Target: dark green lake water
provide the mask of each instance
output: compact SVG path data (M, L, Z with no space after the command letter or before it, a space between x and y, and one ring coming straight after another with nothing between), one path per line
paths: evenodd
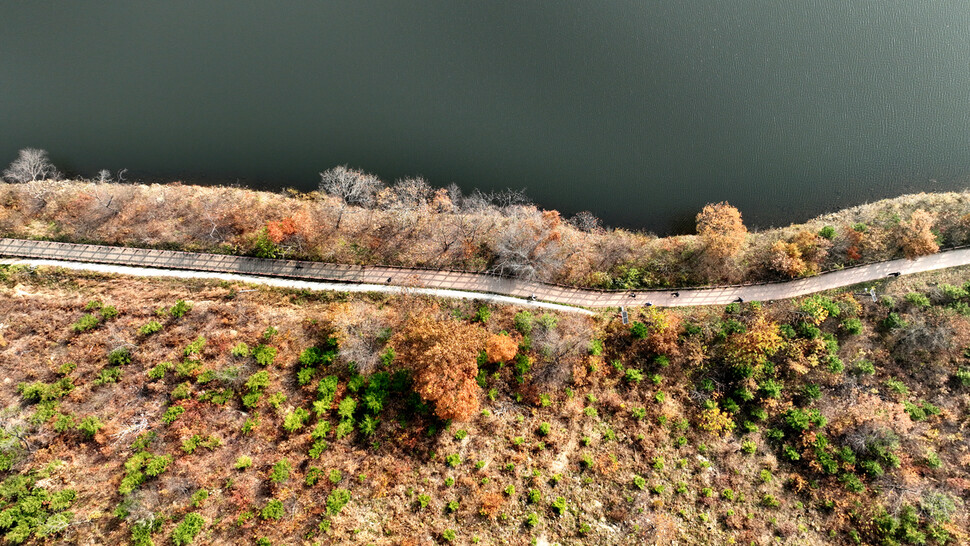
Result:
M235 181L253 186L314 188L320 171L341 163L356 166L390 179L421 174L437 186L455 182L465 188L524 188L537 203L571 213L588 208L608 223L665 232L689 228L694 214L707 202L727 200L741 209L748 225L779 225L834 209L912 191L970 187L970 1L873 0L780 2L776 0L589 2L250 2L148 2L101 0L97 2L4 2L0 12L0 164L12 160L21 146L44 147L63 170L91 177L100 168L129 168L130 178Z

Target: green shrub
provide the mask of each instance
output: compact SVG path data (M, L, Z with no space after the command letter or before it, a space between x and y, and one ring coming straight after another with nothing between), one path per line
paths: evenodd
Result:
M182 413L184 413L185 409L182 405L174 405L169 407L168 407L165 413L162 418L163 423L170 424L177 420Z
M920 508L925 513L935 522L940 523L950 522L953 515L958 511L957 499L947 493L936 491L923 492L920 502Z
M76 424L74 416L69 414L60 414L55 420L53 426L54 430L59 433L63 433L76 428Z
M178 319L182 317L192 308L191 304L185 301L180 299L168 310L168 314L174 318Z
M352 418L357 406L357 401L349 396L343 399L338 406L338 415L343 419L350 419Z
M248 468L252 465L252 458L246 455L243 455L238 457L234 465L237 470L244 470Z
M855 474L845 473L840 478L840 480L848 491L855 493L862 493L866 488Z
M630 328L631 336L637 339L645 339L649 334L649 328L643 323L639 321L634 321Z
M861 334L863 328L862 321L857 318L846 318L841 324L841 328L847 333L851 335L856 335Z
M557 515L562 516L565 512L567 508L567 502L565 498L559 495L551 504L552 509L556 512Z
M527 515L525 522L528 527L536 527L539 523L539 516L534 512L532 512Z
M919 308L925 308L931 305L929 298L925 295L920 293L912 292L905 295L905 300Z
M232 356L239 358L244 358L250 356L250 349L248 345L244 342L238 342L231 350Z
M633 479L634 486L643 491L646 487L646 481L642 476L636 475Z
M171 538L172 542L175 546L179 546L191 544L196 536L201 530L205 522L203 517L196 513L192 512L187 514L181 523L173 530Z
M195 373L201 366L201 361L190 359L186 359L176 365L175 368L176 375L181 378L193 377Z
M222 445L221 440L217 437L209 435L211 436L202 437L201 435L196 434L184 440L182 444L182 450L191 455L199 447L203 447L212 450Z
M635 385L640 383L643 379L643 374L640 370L633 368L628 368L625 373L624 379L628 382Z
M277 499L270 499L261 511L260 515L263 520L280 520L285 514L285 510L281 501Z
M185 356L201 355L203 351L207 341L205 337L199 335L194 341L187 345L183 352Z
M388 346L381 354L381 361L384 367L387 368L391 367L396 357L396 353L393 347Z
M151 539L151 535L158 532L161 528L163 523L163 519L153 515L148 518L134 523L131 528L131 542L132 546L154 546L154 542Z
M955 372L954 377L961 386L965 388L970 387L970 368L962 367Z
M447 456L446 455L445 460L447 466L454 468L461 464L462 460L459 454L451 454Z
M275 347L263 345L257 345L252 351L252 355L258 364L264 366L270 366L274 361L277 354L277 350Z
M370 436L375 433L380 422L380 419L375 417L371 415L366 415L359 421L360 427L360 432L365 436Z
M431 499L429 495L423 494L419 494L417 497L418 504L422 509L426 508L429 504Z
M170 395L171 399L175 400L186 399L190 397L191 391L190 392L191 387L188 382L183 382L174 388Z
M533 326L534 316L528 311L523 310L517 313L513 318L513 324L516 330L518 330L521 334L526 335L531 334Z
M345 505L349 502L351 497L350 492L346 489L336 488L328 495L327 502L326 500L328 514L335 515L341 512Z
M888 378L885 382L886 387L891 391L898 395L904 396L908 394L909 390L907 386L901 381L897 379L893 378Z
M447 529L442 532L442 538L447 542L451 542L455 540L457 535L455 530L451 529Z
M306 424L310 417L309 412L303 408L296 408L296 409L288 413L284 418L283 428L290 433L294 433L300 429Z
M874 364L870 361L866 359L861 359L855 363L852 372L857 375L873 375L875 372L875 368Z
M158 321L152 320L147 323L143 325L139 328L138 333L143 336L148 336L152 334L156 333L162 330L163 326Z
M205 489L200 489L194 493L191 498L191 502L192 506L197 508L201 506L204 501L209 497L209 492Z
M93 438L104 425L96 416L88 416L81 420L81 422L77 425L77 429L90 438Z
M741 447L742 452L747 454L751 454L755 453L757 447L754 441L746 440L742 442Z
M38 381L29 383L19 383L16 388L25 402L45 402L57 400L73 390L74 386L73 382L69 377L65 377L55 382L50 384Z
M109 320L117 317L119 314L118 310L113 306L105 306L100 309L101 318L105 320Z
M780 398L781 392L783 388L781 383L774 380L774 379L769 378L760 383L760 390L765 397L768 398L776 399Z
M899 314L894 312L890 312L887 316L881 323L882 327L888 330L905 327L906 323L902 319Z
M473 321L479 322L483 324L487 323L487 322L491 316L491 310L487 306L483 305L478 308L476 315Z
M323 471L316 467L310 467L307 472L305 479L306 486L313 486L320 480L323 475Z
M338 425L335 430L335 437L339 440L349 435L353 432L354 428L354 423L353 419L342 419Z
M269 478L274 483L282 483L289 480L290 474L292 468L291 465L287 459L282 459L273 465Z
M365 384L365 380L364 376L360 374L354 373L349 380L347 384L347 390L353 393L358 393Z
M73 513L66 511L76 500L76 491L68 489L55 492L36 485L38 476L34 473L10 475L0 485L0 507L4 508L0 513L0 532L3 532L4 543L17 544L27 541L33 536L40 542L48 543L44 539L59 533L67 528L72 523Z
M836 235L836 231L834 227L827 225L820 229L818 235L824 238L829 240L833 239Z
M156 380L164 378L166 372L174 367L173 363L168 362L164 362L157 365L152 368L147 372L147 376L149 380Z
M122 372L120 368L113 367L111 368L105 368L100 371L93 383L96 386L104 385L110 383L115 383L120 379Z
M98 316L91 314L85 314L77 321L70 326L75 333L82 333L90 330L98 326L100 322Z
M259 418L258 413L253 413L252 417L248 417L241 428L241 432L244 434L249 434L257 428L259 424Z

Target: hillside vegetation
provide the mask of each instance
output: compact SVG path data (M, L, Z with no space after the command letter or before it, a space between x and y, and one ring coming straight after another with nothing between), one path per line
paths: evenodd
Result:
M0 268L0 362L0 532L7 543L179 544L959 544L967 542L970 456L964 434L970 419L970 270L958 269L873 283L879 302L857 289L782 302L678 310L634 309L626 326L616 316L585 317L405 296L296 292L214 282L145 280L6 266Z
M625 289L758 281L809 276L827 270L902 256L913 257L970 242L970 193L947 193L910 195L853 208L790 227L751 232L744 226L741 212L725 203L708 205L697 216L697 234L659 238L650 234L605 228L588 212L564 219L557 211L538 209L517 192L463 194L456 186L435 189L422 179L406 179L387 185L368 174L339 167L324 173L320 191L305 194L297 192L271 193L240 188L77 181L36 180L0 186L0 234L7 236L307 259L351 264L411 266L487 272L577 286Z

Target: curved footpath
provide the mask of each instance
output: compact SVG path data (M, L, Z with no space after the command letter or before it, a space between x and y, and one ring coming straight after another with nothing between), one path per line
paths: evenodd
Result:
M911 260L901 259L860 266L788 282L698 289L611 291L574 288L466 272L346 265L288 260L276 260L224 255L11 239L0 239L0 256L26 259L24 263L148 276L207 277L309 289L349 291L408 291L416 293L521 304L533 297L540 301L531 303L538 307L572 310L576 307L603 308L640 305L678 306L723 305L741 298L746 301L764 301L784 299L878 279L897 274L908 274L970 264L970 248L952 250ZM112 268L96 267L89 264L117 266Z

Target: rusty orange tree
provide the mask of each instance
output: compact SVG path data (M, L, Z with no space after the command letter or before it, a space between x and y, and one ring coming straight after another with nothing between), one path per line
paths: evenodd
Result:
M465 420L478 411L480 389L475 380L478 371L477 356L485 345L486 332L480 328L453 320L440 320L428 317L415 317L408 321L403 329L392 338L391 343L395 350L397 359L413 369L416 392L426 401L434 403L436 414L442 419Z
M905 256L910 259L936 253L939 249L936 239L936 235L932 232L936 219L935 215L919 208L912 214L909 221L900 225L901 231L901 245Z

